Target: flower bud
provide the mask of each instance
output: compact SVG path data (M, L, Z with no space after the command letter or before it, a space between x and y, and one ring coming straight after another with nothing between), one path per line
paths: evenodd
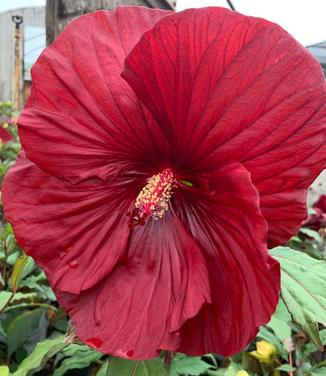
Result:
M249 353L254 357L261 363L269 365L269 364L273 364L274 361L276 356L276 349L274 345L266 341L263 340L256 343L256 351L253 351Z

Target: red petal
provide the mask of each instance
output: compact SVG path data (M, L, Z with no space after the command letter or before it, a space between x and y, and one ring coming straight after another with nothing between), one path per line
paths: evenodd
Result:
M88 343L90 338L93 346L98 347L100 351L121 357L131 357L135 359L144 359L157 356L160 349L164 349L174 351L178 349L180 342L179 329L186 320L196 315L204 303L210 301L210 294L208 281L207 266L201 250L184 228L179 220L168 213L162 221L149 220L144 227L135 227L129 242L128 257L123 264L115 268L109 276L93 289L82 292L79 296L57 292L60 303L69 313L76 328L78 337ZM97 338L97 346L93 342Z
M153 29L144 35L127 58L123 76L157 119L166 136L175 147L185 168L191 171L214 169L218 166L235 160L242 162L251 173L253 181L261 194L261 210L269 224L270 243L275 244L283 243L296 232L305 216L305 191L325 165L326 159L325 127L326 123L326 88L322 71L317 61L287 33L276 25L264 20L245 16L219 7L188 10L168 17L158 22Z
M21 140L27 156L41 168L53 175L73 180L83 179L93 175L105 179L110 176L117 160L148 161L150 153L152 160L165 144L164 138L152 117L142 106L129 86L120 76L125 57L144 32L151 28L158 20L171 13L163 10L155 10L139 7L122 7L114 11L101 11L83 16L71 23L52 45L45 50L32 68L33 86L28 103L18 121Z
M51 283L58 289L78 293L82 290L90 288L97 283L105 276L125 257L129 235L128 218L127 213L133 205L134 198L140 188L135 182L134 187L119 181L109 184L96 180L90 180L75 185L62 181L50 176L21 155L16 164L5 177L2 191L5 213L9 221L13 226L18 242L26 252L32 256L35 260L46 272Z
M175 209L187 225L189 231L203 250L208 267L211 287L212 304L205 304L198 315L194 318L186 322L181 331L182 342L178 351L193 355L215 352L225 356L230 356L242 350L256 335L259 327L269 321L278 301L280 285L280 273L279 264L268 255L266 246L267 224L260 212L258 193L251 181L249 172L239 164L233 163L218 170L214 173L208 187L209 191L204 198L191 194L180 202L175 202Z
M128 256L121 265L116 267L108 277L95 287L78 295L57 292L60 303L69 313L76 327L77 333L82 340L101 351L118 356L142 359L155 356L160 349L183 352L194 355L215 352L225 355L233 354L241 350L256 334L259 326L269 321L278 300L280 277L279 264L269 256L266 248L267 226L260 212L258 194L251 182L248 171L239 164L231 164L217 171L210 182L207 193L199 195L175 191L173 209L186 224L187 230L169 211L162 221L149 220L144 227L135 227L130 238Z

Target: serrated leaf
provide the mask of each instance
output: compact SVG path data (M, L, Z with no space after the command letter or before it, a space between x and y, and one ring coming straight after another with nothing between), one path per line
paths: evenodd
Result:
M6 366L0 366L0 376L9 376L9 368Z
M271 255L280 262L282 273L282 288L281 293L287 307L293 318L307 333L319 349L323 349L319 336L317 326L317 322L326 325L326 262L314 259L303 253L287 247L277 247L270 251Z
M29 256L25 254L24 254L18 258L14 265L10 280L10 287L14 292L17 291L24 269L27 264Z
M67 346L64 342L65 335L60 335L58 336L54 336L44 341L38 343L35 348L29 356L25 358L19 366L16 372L13 373L12 376L32 376L42 365L44 363L51 357L55 355L59 352L66 346Z
M9 356L15 352L18 347L26 342L34 333L38 328L41 316L44 312L44 308L39 308L32 311L26 311L20 315L16 316L10 323L7 330L8 354Z

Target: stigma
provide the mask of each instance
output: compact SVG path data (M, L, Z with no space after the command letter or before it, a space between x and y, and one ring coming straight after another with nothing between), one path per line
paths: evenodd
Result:
M144 225L146 219L151 218L158 220L163 218L169 207L169 203L173 193L173 190L176 186L176 180L172 171L168 168L157 174L149 178L147 183L140 192L136 198L133 211L130 215L130 219L129 226L132 227L136 225Z

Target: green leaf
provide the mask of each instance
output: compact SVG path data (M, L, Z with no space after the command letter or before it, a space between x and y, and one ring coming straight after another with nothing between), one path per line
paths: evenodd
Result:
M296 368L292 366L289 364L282 364L281 366L277 367L277 370L283 371L287 372L296 371Z
M319 333L322 344L322 345L326 346L326 329L322 329Z
M9 368L6 366L0 366L0 376L9 376Z
M323 360L317 364L318 369L320 367L326 367L326 359Z
M32 257L28 257L27 260L27 262L22 272L21 277L21 281L25 279L25 278L31 274L36 270L39 268L35 262Z
M17 261L16 261L11 275L10 284L12 291L17 291L24 269L27 264L29 256L28 256L25 254L23 254L23 255L19 257Z
M319 349L323 349L319 336L317 326L317 322L326 325L326 262L314 259L307 255L287 247L277 247L270 251L271 255L280 262L282 273L282 288L281 293L287 307L293 318L307 333Z
M21 251L17 250L13 252L8 256L7 260L7 264L9 265L12 265L13 266L21 255Z
M283 343L284 340L287 339L291 338L291 327L290 325L291 321L291 317L282 299L279 299L279 302L277 306L276 310L267 326L271 329L272 329L278 339Z
M320 237L319 233L311 229L307 228L301 228L300 232L312 238L316 241L319 242L321 238Z
M11 304L17 304L18 302L25 301L30 301L37 296L35 293L24 293L18 292L14 294L14 296L11 301ZM8 291L1 291L0 294L0 312L2 309L13 294L12 292Z
M39 308L32 311L26 311L22 314L15 317L10 323L7 330L8 352L9 356L15 352L18 347L26 342L34 334L38 327L42 313L44 313L44 308Z
M106 375L109 376L113 376L117 375L122 376L165 376L169 375L169 374L163 363L163 360L159 358L154 358L149 360L143 361L136 361L110 357L109 360L109 364ZM170 374L173 375L173 373Z
M97 372L96 375L97 376L107 376L108 372L109 361L105 361L104 363Z
M311 376L325 376L326 374L326 367L322 367L320 368L315 368L311 370Z
M0 322L0 339L1 341L1 337L6 338L6 333L3 327L3 325L1 321Z
M42 271L36 275L31 275L26 278L20 283L20 287L26 287L37 292L40 298L43 299L49 299L53 301L57 300L52 290L48 285L46 277L43 271Z
M30 376L34 374L37 370L41 368L44 363L51 357L55 355L67 346L64 342L65 335L61 335L55 336L49 338L44 341L38 343L33 351L29 356L25 358L19 366L16 372L13 373L12 376Z
M68 346L63 350L63 355L67 357L62 361L61 365L57 368L53 374L53 376L61 376L65 375L66 371L73 369L80 369L88 367L97 360L102 357L102 354L88 347L83 345L72 344Z
M11 298L13 294L12 292L6 291L1 291L0 294L0 312L7 304L7 303Z
M151 376L159 375L162 376L168 376L169 374L169 372L167 368L164 364L163 360L160 358L155 358L147 360L146 360L143 362L147 373L146 374L146 375Z
M109 365L107 371L107 376L113 376L118 375L125 376L129 376L133 373L131 372L140 366L138 366L139 362L135 361L123 359L113 357L109 357ZM137 369L137 373L134 375L140 376L139 371L139 369Z
M173 359L171 367L171 376L176 376L185 374L190 375L198 375L202 373L204 373L211 367L207 362L203 361L201 357L191 357L181 354L177 354L177 356Z

